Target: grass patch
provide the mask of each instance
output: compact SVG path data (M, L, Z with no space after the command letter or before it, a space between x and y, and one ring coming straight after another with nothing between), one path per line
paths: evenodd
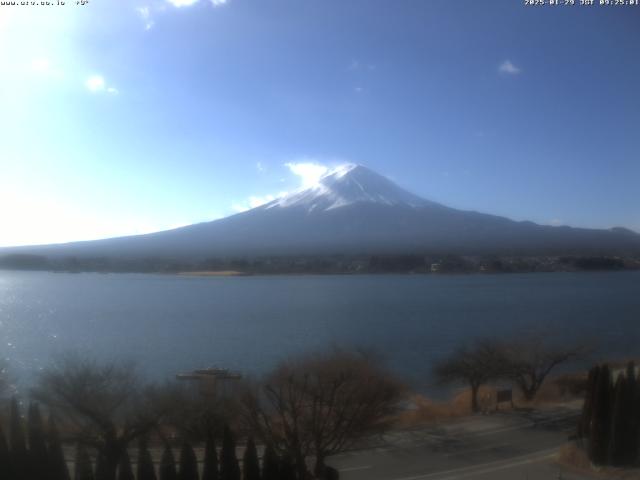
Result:
M599 467L592 465L584 449L575 443L563 446L560 450L556 460L561 465L570 469L576 473L585 474L595 479L612 480L640 480L640 468L634 468Z

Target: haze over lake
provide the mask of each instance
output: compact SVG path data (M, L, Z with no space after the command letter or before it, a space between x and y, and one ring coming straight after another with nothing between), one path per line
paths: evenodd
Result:
M216 365L258 375L289 354L324 348L329 345L372 347L386 355L389 366L410 379L416 389L428 388L430 362L446 354L466 339L526 330L545 331L571 339L577 335L599 340L600 355L612 358L633 354L640 340L640 272L628 272L489 275L266 276L212 278L133 274L70 274L0 271L0 353L9 360L12 373L23 378L47 365L55 354L72 350L90 353L100 358L121 358L135 360L142 372L154 378L165 378L181 371Z

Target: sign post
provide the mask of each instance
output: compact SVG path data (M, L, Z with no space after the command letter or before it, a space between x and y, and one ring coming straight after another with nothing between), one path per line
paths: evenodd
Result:
M509 402L513 410L514 406L513 401L513 396L512 389L506 389L502 390L498 390L496 393L496 412L499 408L500 403Z

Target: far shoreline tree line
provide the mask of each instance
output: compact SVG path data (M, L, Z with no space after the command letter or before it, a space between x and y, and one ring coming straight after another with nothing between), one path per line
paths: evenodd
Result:
M64 272L143 273L172 273L212 271L235 271L247 274L354 274L401 273L441 274L452 273L526 273L530 272L640 270L640 257L632 255L592 255L575 253L562 255L554 254L515 254L493 253L464 255L442 252L393 254L339 254L259 256L235 256L197 259L154 257L61 256L57 257L22 253L0 255L0 269Z

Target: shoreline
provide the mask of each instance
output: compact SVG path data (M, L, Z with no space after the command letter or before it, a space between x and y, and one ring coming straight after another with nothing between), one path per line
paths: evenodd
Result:
M0 266L0 272L36 272L62 274L75 274L86 273L111 274L167 275L185 277L238 277L261 276L265 277L290 276L399 276L452 277L469 275L476 276L502 276L538 274L564 274L568 273L585 274L639 272L640 268L607 269L591 270L533 270L511 271L479 271L475 270L446 272L412 271L250 271L228 270L199 270L191 271L187 270L177 271L112 270L82 269L74 270L52 269L5 268Z
M246 276L253 275L245 272L230 270L222 270L220 271L184 271L172 273L168 273L174 275L181 276L204 277L225 277ZM141 273L140 271L135 273Z

